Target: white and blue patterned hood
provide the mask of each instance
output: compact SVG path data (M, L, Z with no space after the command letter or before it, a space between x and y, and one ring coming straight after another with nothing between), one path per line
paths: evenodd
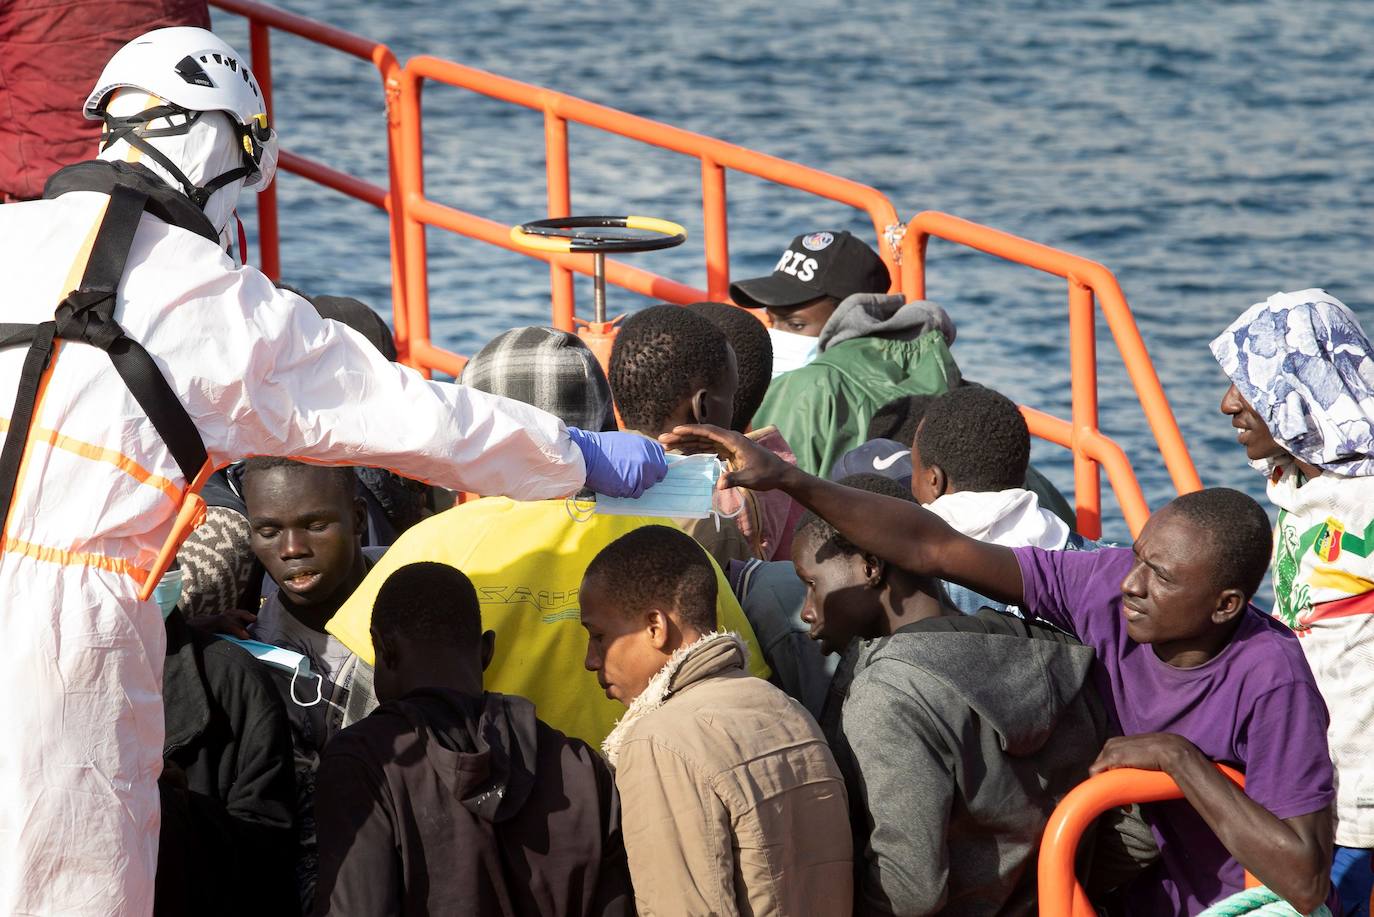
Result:
M1262 417L1278 444L1298 459L1340 476L1374 475L1374 349L1354 313L1339 300L1319 288L1277 294L1247 310L1211 343L1211 350L1232 383ZM1269 474L1275 461L1251 461L1258 470Z

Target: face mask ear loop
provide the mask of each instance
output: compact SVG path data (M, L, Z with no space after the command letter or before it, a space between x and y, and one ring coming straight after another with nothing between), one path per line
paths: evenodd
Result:
M311 701L307 703L303 702L297 697L296 688L296 683L300 673L298 668L293 674L289 688L289 692L292 702L301 707L307 708L312 707L321 702L322 698L322 693L323 679L322 675L316 674L313 676L316 680L316 697Z
M720 531L720 521L722 518L729 519L733 519L742 514L745 508L745 503L742 499L739 506L734 512L726 513L719 511L716 507L716 492L713 488L712 499L712 505L711 512L715 520L716 532ZM719 472L716 479L719 480L719 475L728 471L728 466L718 460Z
M579 516L577 513L582 511L575 496L570 496L565 499L565 509L570 519L576 523L588 523L595 514L595 501L588 501L589 506L584 515Z

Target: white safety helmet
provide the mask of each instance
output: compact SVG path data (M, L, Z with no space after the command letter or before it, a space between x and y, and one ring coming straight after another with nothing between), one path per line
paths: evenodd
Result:
M245 62L230 45L209 31L191 26L153 30L129 42L109 60L82 109L86 118L103 120L102 150L121 140L140 150L169 172L181 185L186 194L202 209L214 191L241 178L248 190L259 191L271 184L277 164L277 136L270 123L261 89ZM146 138L185 134L204 112L224 112L238 134L242 148L242 165L197 185ZM129 115L113 116L108 105L117 89L138 89L167 103ZM159 118L168 126L153 128L148 125Z

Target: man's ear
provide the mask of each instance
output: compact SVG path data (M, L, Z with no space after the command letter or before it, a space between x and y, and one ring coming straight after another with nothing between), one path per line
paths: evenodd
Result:
M672 627L667 614L656 607L645 614L645 632L651 644L656 650L665 651L672 638Z
M705 388L697 390L692 396L690 402L690 410L692 417L692 422L697 423L705 423L707 416L707 403L709 396L709 391Z
M480 644L481 668L485 672L493 659L496 641L496 636L493 630L487 630L481 635Z
M355 533L362 535L366 533L368 528L367 515L367 505L365 500L360 497L355 497L353 501Z
M1229 623L1239 616L1246 609L1248 602L1242 590L1233 587L1224 590L1217 595L1215 606L1211 616L1212 622L1219 625Z
M376 628L372 626L370 633L374 651L374 668L380 667L385 659L385 668L396 670L399 666L399 660L396 646L387 640Z
M885 579L886 569L886 563L873 555L865 553L862 557L863 569L866 587L875 589L881 587Z
M950 482L943 468L937 465L931 465L926 468L927 478L931 491L936 494L937 498L944 495L949 492Z

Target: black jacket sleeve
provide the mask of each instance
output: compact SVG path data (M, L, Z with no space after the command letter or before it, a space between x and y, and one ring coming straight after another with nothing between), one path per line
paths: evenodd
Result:
M319 869L314 910L315 917L332 914L347 915L400 915L404 892L401 862L398 855L389 794L380 768L352 752L347 733L336 737L323 756L316 780L315 813L319 842Z

